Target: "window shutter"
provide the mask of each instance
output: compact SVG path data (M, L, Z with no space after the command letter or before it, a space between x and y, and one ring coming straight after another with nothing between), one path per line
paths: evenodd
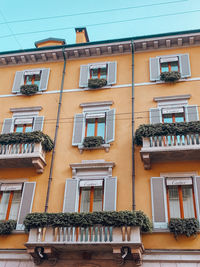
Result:
M68 179L66 180L65 189L64 199L63 208L63 212L77 212L78 210L78 205L79 193L79 189L78 184L79 186L79 180L75 179Z
M36 182L25 182L24 185L23 189L21 202L19 212L17 224L17 230L22 230L24 229L23 222L25 218L26 215L31 212L32 208L33 201L34 195L35 190Z
M187 122L194 121L198 121L199 119L198 110L198 106L196 105L188 105L190 106L185 106L185 110L186 120Z
M111 109L106 112L106 137L105 139L106 143L109 143L114 141L115 133L115 109Z
M162 118L161 109L159 108L151 108L149 112L150 122L150 124L162 123Z
M117 188L117 178L115 177L111 177L113 178L105 178L104 183L104 201L103 210L106 211L114 211L116 210L116 206Z
M45 69L42 69L41 77L40 82L39 91L42 91L47 90L49 76L50 70L49 68Z
M116 82L117 65L117 62L108 62L108 68L107 83L108 85L115 84Z
M10 118L8 119L4 119L2 130L2 134L10 133L13 132L14 120Z
M160 67L159 58L155 57L156 58L150 58L149 60L150 76L150 81L156 81L160 80Z
M190 77L191 75L190 63L189 58L189 54L181 54L183 55L179 55L179 60L180 68L181 78L183 78Z
M80 73L79 86L82 87L88 87L89 71L89 65L81 65L80 68Z
M168 222L167 208L166 195L165 181L163 177L152 177L151 180L151 188L152 208L152 216L154 228L167 228Z
M33 131L42 131L43 130L44 116L36 116L35 118L34 116Z
M23 76L24 72L22 71L17 71L15 75L15 77L12 89L12 93L19 93L20 91L20 86L24 84L24 78Z
M200 176L197 176L193 178L194 188L195 202L196 206L197 218L200 222Z
M83 137L85 121L85 117L84 114L76 114L74 118L74 127L73 132L72 145L75 146L81 145L83 141Z

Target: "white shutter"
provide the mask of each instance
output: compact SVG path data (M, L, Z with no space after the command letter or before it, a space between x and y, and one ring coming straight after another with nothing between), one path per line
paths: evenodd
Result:
M189 106L185 106L185 113L186 121L188 122L193 121L197 121L199 120L198 107L197 105L187 105Z
M51 69L47 68L45 69L41 69L41 76L39 88L39 91L43 91L47 90L48 83L50 70Z
M22 71L17 71L15 75L15 77L12 89L12 93L18 93L20 92L20 88L24 83L24 72Z
M2 134L5 134L13 132L14 126L14 120L10 118L6 119L4 119L2 130Z
M109 143L114 141L115 135L115 109L111 109L111 110L106 111L106 137L105 139L106 143Z
M150 124L162 123L162 118L161 109L159 108L151 108L149 112L150 122Z
M89 71L89 65L81 65L80 68L80 73L79 86L82 87L88 87Z
M108 68L107 83L108 85L115 84L116 82L117 66L117 62L108 62L107 65L108 63Z
M197 218L200 223L200 176L197 176L193 178L194 186L195 204L196 206Z
M81 145L83 141L84 134L85 122L85 118L84 114L75 114L74 121L73 136L72 141L72 145L75 146Z
M33 131L42 131L43 130L44 116L36 116L35 118L34 116Z
M115 177L111 177L113 178L105 178L104 183L104 201L103 210L106 211L114 211L116 210L116 206L117 190L117 178Z
M150 81L159 81L160 79L160 67L159 58L157 57L153 58L150 58L149 61L150 78Z
M179 60L180 68L181 78L186 78L191 76L191 71L190 67L189 54L181 54L183 55L179 55Z
M78 185L79 181L76 179L70 179L70 178L66 180L65 189L64 199L63 206L63 212L77 212L78 210L78 205L79 193L79 189Z

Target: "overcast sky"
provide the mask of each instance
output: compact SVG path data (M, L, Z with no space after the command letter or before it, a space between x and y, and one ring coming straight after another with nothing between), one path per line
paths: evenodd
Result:
M75 27L87 27L87 29L90 41L95 41L146 35L169 32L200 29L200 0L103 0L99 1L89 0L36 0L32 1L22 0L1 0L0 13L0 51L6 51L33 48L35 41L52 37L65 39L68 44L75 44Z

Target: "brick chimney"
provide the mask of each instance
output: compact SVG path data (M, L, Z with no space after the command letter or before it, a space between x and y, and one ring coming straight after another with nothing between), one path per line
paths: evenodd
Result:
M84 27L80 28L75 28L76 34L76 43L85 43L89 42L89 38L88 36L87 29Z
M35 46L38 48L50 46L65 45L66 43L64 39L54 38L50 37L50 38L45 39L35 42Z

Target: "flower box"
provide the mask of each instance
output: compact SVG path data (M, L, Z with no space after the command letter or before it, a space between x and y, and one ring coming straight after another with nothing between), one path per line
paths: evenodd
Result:
M105 79L89 79L88 82L88 87L93 89L100 88L101 88L107 85L107 80Z
M38 91L38 85L34 84L30 84L32 85L22 85L20 88L20 92L24 95L30 96L36 94Z
M160 78L162 81L169 82L174 82L178 81L181 77L181 76L180 72L176 71L173 71L169 72L162 72L160 76Z

